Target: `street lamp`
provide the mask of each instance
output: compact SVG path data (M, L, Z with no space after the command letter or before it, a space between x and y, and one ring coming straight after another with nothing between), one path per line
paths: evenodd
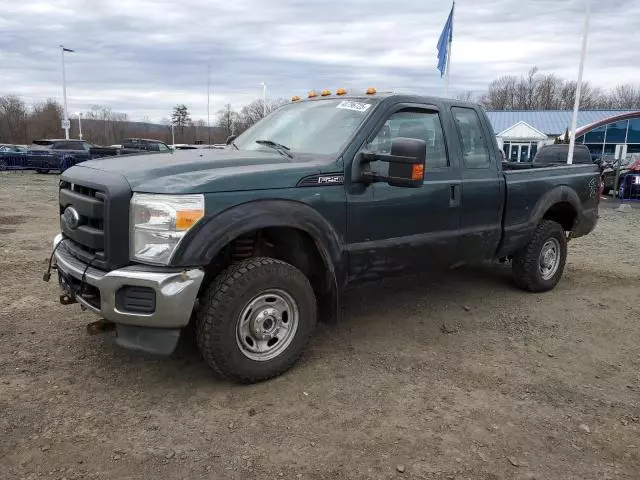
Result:
M79 129L79 139L82 140L83 138L82 132L81 123L82 112L77 112Z
M74 52L74 50L67 48L60 44L59 46L61 50L62 68L63 91L64 111L64 118L62 123L62 127L65 131L65 137L68 141L69 135L70 124L68 116L67 104L66 85L65 62L65 52Z

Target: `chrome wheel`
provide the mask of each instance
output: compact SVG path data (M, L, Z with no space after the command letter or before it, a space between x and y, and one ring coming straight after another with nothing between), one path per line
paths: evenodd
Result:
M557 271L560 264L561 254L561 249L559 241L555 238L549 238L544 244L541 250L539 258L539 271L543 280L548 280L552 278Z
M299 321L299 310L297 304L291 295L282 290L274 289L262 293L249 301L243 309L237 321L236 336L238 347L245 356L256 361L268 361L278 356L290 345L295 336Z

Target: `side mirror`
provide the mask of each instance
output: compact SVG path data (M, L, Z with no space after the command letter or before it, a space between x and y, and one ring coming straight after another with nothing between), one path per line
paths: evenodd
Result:
M369 183L386 181L390 186L416 188L423 186L426 157L426 142L422 140L410 138L399 137L392 140L390 154L364 153L361 154L360 162L362 170L361 179ZM380 176L372 172L368 168L368 164L373 161L380 161L389 163L389 167L388 176Z
M226 141L226 145L230 145L237 137L238 136L234 134L227 137Z

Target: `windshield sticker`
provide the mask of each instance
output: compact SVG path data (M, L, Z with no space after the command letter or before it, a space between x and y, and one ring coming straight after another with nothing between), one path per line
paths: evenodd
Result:
M371 106L371 104L361 103L362 102L348 101L346 100L339 103L336 108L341 109L346 109L365 113Z

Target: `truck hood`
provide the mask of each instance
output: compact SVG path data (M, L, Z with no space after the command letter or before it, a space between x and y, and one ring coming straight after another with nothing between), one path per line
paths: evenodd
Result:
M124 176L134 192L163 193L208 193L228 191L255 190L294 187L302 177L320 172L320 163L286 158L276 152L242 151L228 149L178 150L168 153L117 156L87 161L78 165L83 167L118 173Z

